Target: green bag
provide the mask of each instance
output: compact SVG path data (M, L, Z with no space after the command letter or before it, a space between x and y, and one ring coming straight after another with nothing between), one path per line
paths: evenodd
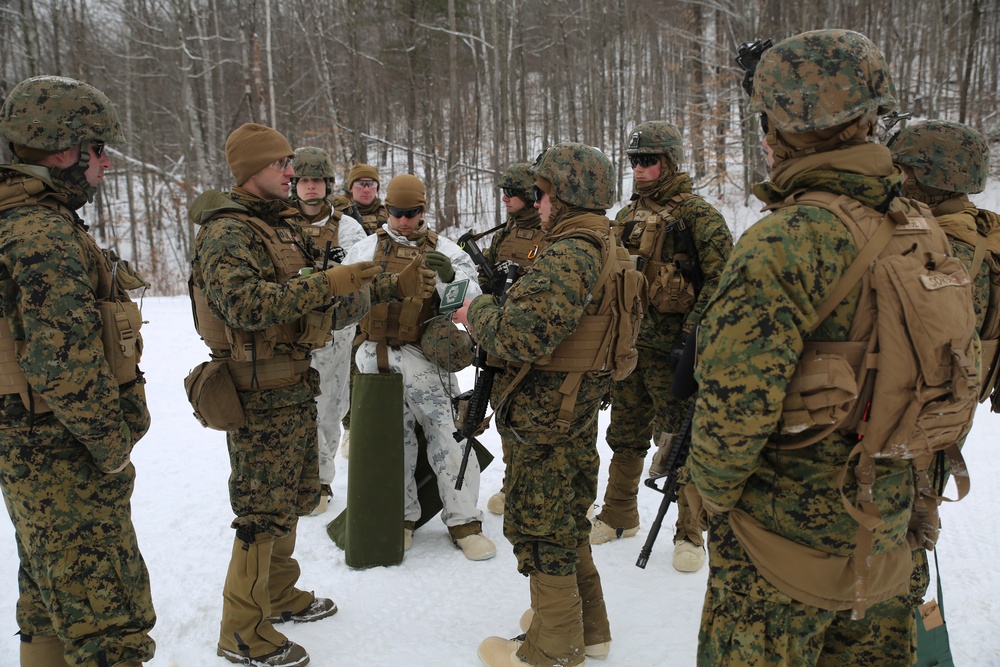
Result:
M954 662L951 654L946 622L944 616L943 593L936 549L934 555L937 584L937 601L931 600L918 607L915 611L915 615L917 631L917 659L915 665L919 667L954 667Z
M327 526L327 533L334 542L345 551L345 562L351 568L365 568L398 564L403 561L404 483L403 428L403 379L401 374L359 374L354 379L351 406L351 446L346 509Z

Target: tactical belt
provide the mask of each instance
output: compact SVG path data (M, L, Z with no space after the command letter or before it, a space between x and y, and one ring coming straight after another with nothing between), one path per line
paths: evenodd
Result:
M229 370L237 390L242 391L272 389L290 386L297 383L310 366L310 359L294 359L290 354L279 354L267 359L250 362L228 361Z

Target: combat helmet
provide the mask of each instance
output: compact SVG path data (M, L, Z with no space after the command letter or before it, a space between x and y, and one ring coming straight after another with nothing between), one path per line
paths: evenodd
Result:
M570 205L593 210L607 210L614 202L616 176L614 166L608 157L597 148L574 142L562 142L550 148L541 154L532 167L533 176L543 178L552 183L554 195L560 200Z
M969 194L979 193L985 189L990 163L989 146L981 133L966 125L956 122L940 120L930 120L910 124L898 133L890 148L894 162L910 168L916 180L922 185L950 192Z
M294 175L291 181L291 196L292 200L297 200L296 186L299 178L323 178L326 182L328 197L332 192L335 179L334 168L329 154L322 149L314 147L302 147L295 150L293 157L292 164Z
M670 123L663 121L647 121L636 126L631 133L626 148L626 154L630 156L646 154L655 155L665 155L675 167L680 165L683 159L682 137L679 129Z
M866 36L840 28L805 32L782 41L764 52L753 76L753 93L749 106L752 112L766 114L770 125L785 133L803 133L832 128L859 117L885 114L896 106L895 88L883 55Z
M440 316L430 320L425 329L420 342L422 352L431 362L435 364L443 371L450 373L458 372L472 364L474 354L473 350L474 345L469 333L458 328L450 317Z
M55 76L38 76L23 81L12 90L0 110L0 136L14 145L55 153L91 142L103 142L109 145L124 145L126 141L118 116L111 102L101 91L86 83L74 79Z
M529 207L534 204L533 192L534 178L531 172L531 165L528 163L513 163L501 174L496 187L502 189L511 189L520 192L522 198Z

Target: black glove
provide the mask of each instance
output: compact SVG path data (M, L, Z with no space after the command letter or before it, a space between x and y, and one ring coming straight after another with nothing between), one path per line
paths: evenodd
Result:
M346 252L341 246L335 246L331 247L327 253L327 257L328 261L337 263L339 264L343 262L346 257Z
M676 372L679 363L683 356L688 336L688 333L682 331L681 335L677 339L672 347L668 361L668 366L671 372Z

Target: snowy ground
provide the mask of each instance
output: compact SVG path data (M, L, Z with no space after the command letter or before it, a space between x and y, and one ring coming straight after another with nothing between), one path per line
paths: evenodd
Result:
M189 369L206 358L206 350L193 332L188 298L147 298L143 304L146 372L153 427L132 455L139 475L132 507L140 544L150 570L158 621L153 633L158 645L152 667L193 667L229 664L214 655L221 612L221 590L233 537L226 482L229 470L224 434L203 429L191 415L181 384ZM325 524L344 508L348 461L339 457L334 499L326 516L301 520L297 556L304 571L299 585L335 599L341 611L329 620L288 628L287 635L307 648L316 667L394 667L400 665L451 667L478 665L476 647L486 635L517 635L517 620L528 604L527 580L517 574L511 550L502 535L500 518L484 512L484 530L499 546L496 559L470 563L450 544L444 526L436 519L417 532L411 549L400 566L359 571L346 567L342 552L326 537ZM593 548L602 577L614 638L609 658L591 663L615 667L693 665L707 570L685 575L671 569L670 527L662 533L645 571L633 565L661 497L645 487L639 492L643 525L638 537ZM990 628L1000 615L1000 568L996 567L1000 536L995 527L1000 513L1000 457L993 456L989 443L1000 428L1000 417L981 407L965 451L972 474L972 492L962 503L942 507L944 529L939 546L946 593L945 607L956 664L1000 667L1000 641ZM17 561L11 524L0 519L0 637L0 667L18 664L15 615ZM482 439L499 460L483 473L480 508L501 483L500 441L492 430ZM600 446L605 473L610 451L602 440ZM996 189L984 205L996 210ZM472 386L468 370L461 375L463 386ZM676 513L672 509L666 521L671 527Z

